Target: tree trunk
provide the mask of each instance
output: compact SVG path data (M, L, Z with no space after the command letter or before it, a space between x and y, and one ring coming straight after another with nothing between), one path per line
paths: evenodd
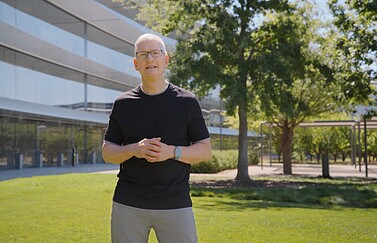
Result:
M322 156L322 177L325 178L331 179L329 168L329 160L328 155L327 153L323 153Z
M334 163L338 162L337 161L338 154L336 153L331 153L331 154L333 157Z
M248 139L247 134L248 130L247 125L247 106L246 101L242 101L240 102L239 111L239 133L238 142L239 146L238 157L238 169L236 179L241 181L250 180L250 177L248 171L248 155L247 157L248 149Z
M291 146L293 139L293 127L289 127L288 121L284 121L282 128L282 132L281 147L283 155L283 173L286 174L291 175L292 173L292 160L291 162L292 156Z
M317 165L318 164L320 164L321 156L321 152L315 152L316 156Z
M345 162L347 156L348 155L343 153L341 154L342 158L342 162Z

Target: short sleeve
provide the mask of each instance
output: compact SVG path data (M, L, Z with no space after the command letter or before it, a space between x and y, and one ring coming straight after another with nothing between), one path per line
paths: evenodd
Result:
M203 116L199 103L194 97L192 100L192 111L188 129L188 135L191 143L192 143L205 139L210 138L210 136L206 125Z
M119 103L116 101L115 101L110 115L109 116L109 120L107 128L105 133L104 140L120 145L122 144L124 140L121 129L119 125L117 117L119 116Z

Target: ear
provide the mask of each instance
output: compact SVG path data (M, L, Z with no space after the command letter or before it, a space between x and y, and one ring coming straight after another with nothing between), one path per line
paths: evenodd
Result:
M169 63L170 57L166 54L164 58L165 67L167 67Z
M139 71L138 70L138 67L136 58L134 58L133 61L135 70Z

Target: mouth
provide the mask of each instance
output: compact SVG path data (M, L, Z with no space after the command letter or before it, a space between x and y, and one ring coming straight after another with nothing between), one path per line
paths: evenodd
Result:
M156 66L147 66L146 69L156 69L158 67Z

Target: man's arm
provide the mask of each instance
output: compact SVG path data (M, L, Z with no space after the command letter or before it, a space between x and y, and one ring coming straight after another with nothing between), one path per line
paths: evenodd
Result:
M191 164L193 164L206 161L210 159L212 155L212 153L210 139L208 138L209 139L204 139L196 142L192 144L189 146L180 146L182 153L181 158L178 160L184 163Z
M136 144L131 144L123 146L104 140L102 147L102 156L105 162L107 163L120 164L124 162L134 156Z
M160 138L153 138L151 139L144 139L137 143L127 145L123 146L112 143L108 141L104 141L102 148L102 155L105 162L109 163L120 164L124 162L134 156L141 158L145 158L149 162L161 162L174 157L175 146L162 143ZM210 159L212 154L211 149L210 139L205 139L197 142L189 146L180 146L182 153L181 158L178 160L184 163L192 164L208 160Z

